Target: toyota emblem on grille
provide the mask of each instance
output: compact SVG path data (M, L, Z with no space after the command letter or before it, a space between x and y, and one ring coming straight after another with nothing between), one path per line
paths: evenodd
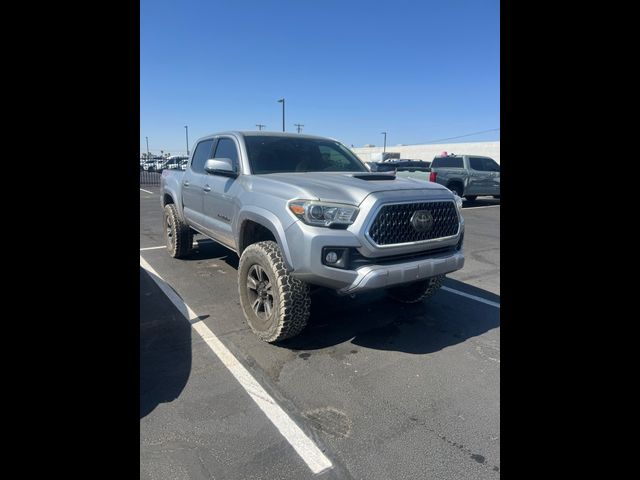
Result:
M430 211L424 210L415 211L410 220L413 227L417 232L424 232L430 230L433 226L433 217Z

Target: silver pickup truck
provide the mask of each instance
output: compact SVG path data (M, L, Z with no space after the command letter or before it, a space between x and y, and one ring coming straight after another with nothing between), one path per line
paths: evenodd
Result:
M206 136L197 141L185 171L164 170L161 179L161 203L164 210L164 232L168 253L175 258L186 257L192 246L194 233L201 233L239 254L238 287L241 307L251 329L264 341L273 342L296 336L306 325L310 312L310 287L327 287L344 296L375 289L386 289L392 299L411 304L429 297L441 286L444 275L463 267L464 220L461 215L462 200L443 186L411 179L397 179L394 174L370 172L350 150L335 140L307 135L263 132L227 132Z

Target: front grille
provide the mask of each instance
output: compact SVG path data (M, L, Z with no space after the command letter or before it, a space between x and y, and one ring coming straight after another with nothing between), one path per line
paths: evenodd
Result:
M440 201L438 202L430 202L384 205L379 211L369 230L369 237L379 246L423 241L452 236L457 233L459 225L458 215L454 201ZM414 211L424 210L430 212L433 219L432 227L424 231L419 231L412 225L411 221Z

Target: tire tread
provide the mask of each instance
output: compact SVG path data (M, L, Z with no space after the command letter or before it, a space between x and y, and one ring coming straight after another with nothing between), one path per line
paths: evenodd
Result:
M272 241L263 241L249 245L245 250L240 260L241 265L247 257L247 252L254 252L258 255L265 256L276 274L275 285L278 291L279 302L277 310L279 314L276 328L271 332L265 332L254 329L243 306L243 312L253 332L263 340L270 343L281 341L298 335L305 327L309 318L311 303L308 284L297 279L288 274L281 251L276 242ZM239 277L238 282L239 289L246 280ZM240 265L238 271L243 270Z
M166 238L168 253L174 258L184 258L190 253L193 242L193 232L188 225L181 220L178 214L175 204L169 204L165 206L165 215L170 218L174 227L174 243L173 248L170 248Z

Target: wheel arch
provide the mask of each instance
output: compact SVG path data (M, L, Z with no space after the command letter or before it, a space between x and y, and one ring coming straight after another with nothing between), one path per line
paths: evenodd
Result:
M282 253L284 262L288 271L293 270L293 265L288 246L284 229L278 218L272 212L258 207L252 206L243 210L238 217L235 240L239 257L248 245L262 240L271 239L277 243ZM260 234L259 229L264 229L270 234L272 238L265 238ZM254 237L250 236L251 231L259 233Z

